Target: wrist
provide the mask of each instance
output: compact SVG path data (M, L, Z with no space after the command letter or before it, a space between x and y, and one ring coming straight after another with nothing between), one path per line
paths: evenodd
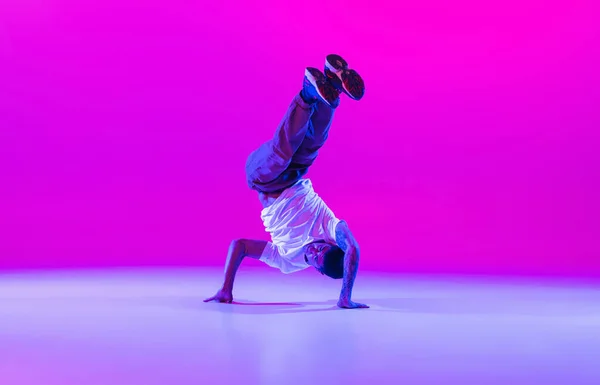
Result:
M340 298L337 303L337 306L340 307L345 307L349 305L352 302L350 298Z
M233 287L233 283L231 283L225 282L221 288L220 290L223 292L232 292Z
M341 293L339 297L339 301L349 301L351 298L351 294L349 293L343 293L345 292Z

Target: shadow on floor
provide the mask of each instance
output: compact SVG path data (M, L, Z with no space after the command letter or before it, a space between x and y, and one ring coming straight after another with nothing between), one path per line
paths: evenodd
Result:
M576 301L554 303L546 301L530 300L515 298L499 298L495 300L488 300L481 298L405 298L356 298L356 301L369 305L371 309L358 309L353 311L389 312L413 314L478 315L511 315L540 317L583 316L589 316L596 315L600 310L600 306L589 306L589 302L584 306ZM205 305L207 309L221 312L251 314L278 314L343 310L336 307L337 300L331 300L320 302L292 302L288 303L268 302L256 302L241 300L232 304L226 304L204 303L193 305L194 307Z
M408 313L416 314L485 315L511 315L549 317L595 316L600 312L600 302L591 303L584 299L576 299L551 301L547 299L525 298L516 296L489 298L466 296L464 297L436 297L368 298L355 298L356 301L370 305L371 309L358 309L352 311ZM6 301L24 303L28 303L34 306L38 302L61 304L76 302L85 307L98 305L118 308L122 306L143 306L176 308L197 311L212 311L226 313L259 315L264 314L307 313L330 311L345 311L336 307L337 299L308 302L261 302L239 299L232 304L204 303L201 296L151 296L129 297L85 297L83 302L81 297L41 296L32 298L0 298L0 304Z
M207 309L227 313L254 314L276 314L334 311L341 311L345 310L337 307L337 300L318 301L308 302L258 302L246 300L238 300L231 304L211 303L201 303L200 306L204 305ZM427 312L436 313L440 311L440 306L432 304L432 299L424 298L419 299L405 298L375 298L371 299L357 298L357 302L365 303L372 307L368 309L357 309L353 311L399 312L411 313L414 312Z
M258 302L246 300L238 300L231 304L211 303L202 303L198 306L206 305L206 309L228 313L255 314L279 314L344 310L337 307L337 300L318 301L308 302ZM361 298L357 298L356 301L369 305L370 309L356 309L356 311L396 312L409 313L438 313L442 312L447 313L454 308L454 313L458 310L451 304L444 305L442 300L431 298L373 298L369 299ZM462 311L469 312L467 308Z
M337 310L341 311L344 310L337 307L337 300L318 301L308 302L258 302L246 300L238 300L231 304L213 303L198 303L202 301L194 301L196 304L189 304L190 307L202 306L205 309L227 313L254 314L276 314L333 311ZM371 307L368 309L356 309L355 311L393 312L410 313L471 313L482 309L457 309L454 303L445 304L443 300L432 298L373 298L369 299L361 298L356 298L357 302L365 303Z
M297 313L317 312L341 310L336 305L337 301L333 300L318 302L258 302L246 300L238 300L231 304L211 303L201 303L204 308L225 313L254 314L258 315L263 314L274 314Z

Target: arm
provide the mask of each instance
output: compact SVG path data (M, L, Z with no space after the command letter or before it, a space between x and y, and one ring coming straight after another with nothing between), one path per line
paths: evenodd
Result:
M345 252L344 265L344 273L342 287L338 303L338 306L344 308L367 308L367 305L356 303L351 300L352 292L358 269L360 254L360 249L358 244L345 221L340 221L336 227L336 244Z
M242 261L245 257L249 257L259 259L268 242L265 241L240 239L241 240L234 240L230 245L225 266L225 275L223 285L216 295L206 299L204 302L214 301L230 303L233 301L232 292L236 273Z

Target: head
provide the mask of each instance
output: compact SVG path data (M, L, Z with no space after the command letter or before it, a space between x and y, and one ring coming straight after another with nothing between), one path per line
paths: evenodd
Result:
M323 274L335 279L341 279L343 276L344 252L342 249L335 245L325 242L320 241L308 244L304 247L305 261Z

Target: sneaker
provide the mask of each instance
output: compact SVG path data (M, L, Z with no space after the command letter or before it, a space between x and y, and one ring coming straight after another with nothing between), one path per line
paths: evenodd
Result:
M325 74L329 82L341 92L346 93L351 98L355 100L359 100L364 96L365 88L364 82L360 75L354 70L348 68L348 64L341 56L334 54L327 55L325 66Z
M306 69L302 94L302 95L306 102L320 100L335 109L339 104L339 99L340 91L338 90L328 82L324 74L318 69L310 67Z

